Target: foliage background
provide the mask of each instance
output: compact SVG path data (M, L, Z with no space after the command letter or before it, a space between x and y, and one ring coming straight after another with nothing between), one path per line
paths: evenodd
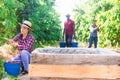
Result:
M100 30L98 34L99 34L99 43L98 41L99 47L120 47L120 0L89 0L83 4L78 5L76 8L75 10L74 8L75 15L76 27L76 31L78 38L81 42L88 42L89 38L89 27L92 23L94 19L97 19L98 20L98 24L101 24Z
M54 2L54 0L0 0L0 39L1 39L0 43L1 45L6 42L9 38L13 38L19 31L20 33L20 28L18 24L18 22L22 23L24 20L28 20L32 22L32 30L31 32L35 38L35 47L39 47L46 44L51 44L59 40L61 35L61 28L60 23L59 16L55 11L53 8Z
M44 45L53 45L54 43L58 43L58 41L60 41L62 34L61 22L59 19L59 14L57 13L56 12L54 8L53 8L55 0L0 0L0 45L2 45L7 42L9 38L13 38L19 31L20 33L20 28L18 24L18 22L22 22L21 23L25 20L28 20L32 22L32 30L31 32L35 38L35 48L40 47L44 47ZM89 27L92 23L93 19L97 19L98 20L98 24L102 24L102 25L99 32L99 41L98 43L99 47L109 47L107 46L115 47L119 47L120 45L120 2L119 0L89 0L83 4L80 4L73 10L75 14L76 30L76 33L78 41L84 42L88 43L89 37Z

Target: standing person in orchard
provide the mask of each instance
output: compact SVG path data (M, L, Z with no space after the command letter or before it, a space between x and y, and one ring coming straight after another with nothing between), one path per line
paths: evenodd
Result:
M13 61L16 60L20 60L22 63L23 67L22 74L27 74L28 72L28 66L30 62L30 54L33 49L34 38L30 33L31 28L32 24L32 23L26 20L21 24L20 23L21 28L21 32L17 34L14 38L9 40L9 44L14 47L18 49L19 51L19 52L18 56L14 57L13 60Z
M90 27L90 33L89 44L88 48L92 48L91 47L94 40L94 48L97 48L98 36L97 32L99 31L99 27L102 25L97 26L96 24L97 20L94 20L92 25Z
M73 38L77 37L75 35L75 22L74 21L70 19L70 14L67 14L66 17L67 19L64 23L63 37L64 38L65 37L67 47L71 47L72 45L72 38L75 37Z

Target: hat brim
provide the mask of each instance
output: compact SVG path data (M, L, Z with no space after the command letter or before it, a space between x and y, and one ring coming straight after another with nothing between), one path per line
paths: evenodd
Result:
M70 17L70 15L66 15L66 17Z
M20 23L17 23L21 26L19 27L23 26L28 28L31 29L30 27L24 24Z
M70 17L70 14L67 14L64 16L69 17Z

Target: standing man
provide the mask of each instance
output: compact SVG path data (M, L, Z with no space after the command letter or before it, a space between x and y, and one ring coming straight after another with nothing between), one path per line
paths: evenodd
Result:
M71 47L72 45L71 46L73 36L75 39L75 22L74 21L70 19L70 15L68 14L66 15L67 21L65 21L64 26L63 35L63 39L65 35L65 38L67 47Z
M20 60L22 62L23 66L23 70L22 74L27 74L28 72L28 67L30 60L30 54L33 49L34 37L30 34L31 26L32 26L31 22L30 22L26 20L21 24L20 23L21 28L21 32L17 34L14 38L9 40L9 44L14 47L18 49L19 51L19 52L18 56L14 57L13 60L13 61L16 60Z
M97 26L96 24L97 20L94 20L92 25L90 27L90 33L89 44L88 48L91 48L93 40L94 42L94 48L97 48L98 36L97 31L99 31L99 27L102 25Z

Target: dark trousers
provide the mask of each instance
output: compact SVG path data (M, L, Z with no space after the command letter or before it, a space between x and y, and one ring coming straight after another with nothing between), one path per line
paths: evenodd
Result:
M66 45L67 47L71 47L72 45L72 35L66 35Z
M89 40L89 44L88 48L92 48L91 47L94 40L94 48L97 48L98 37L96 37L90 36Z

